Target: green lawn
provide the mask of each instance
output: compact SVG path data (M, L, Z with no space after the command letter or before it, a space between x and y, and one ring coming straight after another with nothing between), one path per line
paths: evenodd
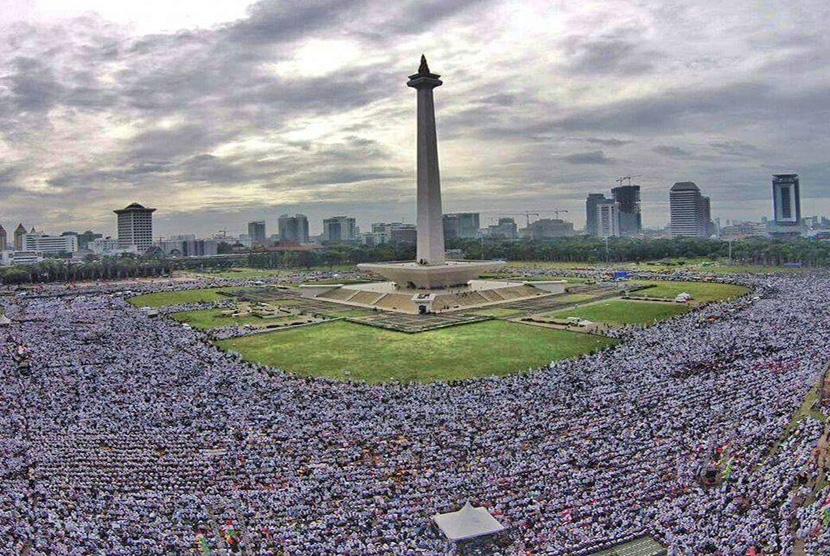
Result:
M573 357L613 345L614 341L607 338L500 321L491 321L469 324L414 334L402 333L341 321L304 328L244 337L219 342L220 347L241 353L246 359L282 369L299 375L358 380L375 383L392 380L426 382L441 380L457 380L521 372L556 360Z
M473 311L469 314L497 318L508 318L518 316L527 312L519 309L513 309L494 306L495 307L487 307Z
M695 302L702 303L731 299L746 294L749 290L745 287L727 284L699 282L633 281L632 284L655 285L646 289L632 292L632 295L670 299L674 299L679 294L685 292L692 295Z
M137 296L130 299L130 303L138 307L151 307L155 308L162 307L195 303L207 303L218 302L230 299L231 297L225 294L234 292L234 288L215 288L211 289L200 289L153 293Z
M544 315L562 320L569 317L578 317L591 321L617 325L636 324L649 324L670 318L677 315L685 313L691 310L689 306L682 304L674 304L639 301L616 300L603 301L579 307L557 311Z
M224 310L222 309L213 309L209 310L193 311L172 314L172 318L180 322L189 324L195 328L204 330L232 326L242 326L248 324L261 327L276 323L294 319L294 317L265 319L256 316L240 317L225 316L221 314Z

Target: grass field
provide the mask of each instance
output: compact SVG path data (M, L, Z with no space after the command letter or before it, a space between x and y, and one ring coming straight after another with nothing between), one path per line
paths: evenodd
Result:
M227 293L231 293L236 290L232 288L216 288L212 289L203 289L163 292L142 295L131 298L129 302L138 307L150 307L157 308L162 307L195 303L207 303L218 302L230 299Z
M478 310L473 311L469 314L480 316L484 316L496 318L508 318L520 315L526 312L526 311L518 309L514 309L499 307L485 307Z
M299 375L358 380L374 383L385 382L394 379L405 382L427 382L439 380L455 380L515 373L546 364L553 360L569 358L613 345L614 341L607 338L500 321L489 321L412 334L402 333L341 321L300 329L250 336L219 342L220 347L241 353L246 359L282 369Z
M222 315L223 309L212 309L210 310L193 311L172 314L172 318L177 321L188 324L195 328L203 330L233 326L241 326L249 324L259 327L263 327L283 321L295 319L292 317L284 318L264 319L256 316L242 317L234 317Z
M545 315L550 317L562 319L569 317L578 317L591 321L617 325L636 324L651 324L657 321L664 320L691 310L689 306L681 304L669 304L639 301L616 300L602 301L575 308L552 312Z
M746 294L749 290L745 287L727 284L699 282L674 282L656 281L652 282L640 281L633 281L632 284L655 285L646 289L631 293L633 295L669 299L673 299L679 294L685 292L691 294L697 303L703 303L731 299Z

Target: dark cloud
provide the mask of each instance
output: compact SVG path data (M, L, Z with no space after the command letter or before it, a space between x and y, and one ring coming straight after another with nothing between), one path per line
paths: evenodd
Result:
M611 164L616 162L614 159L607 157L603 151L598 150L595 151L575 153L559 157L564 161L572 164L601 165Z
M643 48L642 36L644 32L644 28L636 27L624 27L596 36L592 35L586 36L572 35L564 38L565 50L568 54L565 66L570 73L598 75L609 74L622 74L629 77L649 72L654 69L656 60L662 55L658 52Z
M602 145L608 147L618 147L626 145L633 143L633 141L627 140L622 140L614 138L604 138L588 137L583 140L592 143Z
M228 34L229 41L239 44L262 44L285 43L343 19L359 10L366 2L362 0L263 0L250 7L248 17L232 24L222 30Z
M4 28L0 55L0 219L36 218L39 230L73 214L81 227L112 225L111 208L137 200L164 207L158 220L172 226L173 217L199 228L199 213L210 210L212 225L233 228L235 220L267 208L312 206L318 212L353 210L358 217L386 217L379 205L412 207L414 168L414 97L403 83L424 50L446 84L435 93L446 206L472 210L502 206L520 209L550 201L579 215L585 193L614 182L613 165L631 165L630 173L642 174L644 207L665 207L666 187L686 175L711 194L715 211L744 211L737 190L758 201L767 197L771 167L800 171L804 191L824 191L830 115L830 85L826 55L829 40L819 21L829 11L825 2L802 0L799 9L782 5L776 18L764 18L745 5L716 6L730 32L723 36L700 24L711 5L611 2L599 10L576 3L416 0L385 4L367 0L266 0L255 3L244 18L211 27L137 36L94 15L69 20L39 21Z
M711 142L710 146L720 154L724 155L746 157L759 155L762 151L753 145L739 141L722 141L718 142Z
M652 151L658 154L669 157L676 158L688 158L692 157L692 153L686 150L676 146L661 145L653 148Z

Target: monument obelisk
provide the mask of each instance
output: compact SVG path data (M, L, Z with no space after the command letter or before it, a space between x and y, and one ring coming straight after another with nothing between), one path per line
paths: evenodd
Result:
M446 260L443 230L443 217L437 143L433 89L443 84L438 75L430 72L425 56L422 55L418 73L409 76L407 85L417 90L417 248L415 261L383 263L360 263L358 268L379 274L393 283L400 289L417 290L438 290L453 287L464 287L484 272L505 264L504 261L474 261Z
M422 53L419 72L410 76L407 85L417 90L417 250L416 261L420 264L435 265L445 263L445 253L443 229L443 218L436 131L433 89L442 85L439 75L430 72L425 56Z

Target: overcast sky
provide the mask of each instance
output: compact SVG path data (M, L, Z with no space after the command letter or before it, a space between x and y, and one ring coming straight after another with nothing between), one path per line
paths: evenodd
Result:
M423 51L445 84L435 92L445 211L481 210L483 226L500 214L565 209L578 228L583 225L586 193L609 191L618 176L632 175L642 187L644 224L661 227L667 222L668 188L676 181L694 180L711 199L714 217L757 219L770 213L771 173L799 172L804 215L830 214L830 5L827 0L601 0L557 1L413 0L409 1L215 0L0 0L0 222L9 232L19 221L49 232L89 229L114 233L114 210L134 201L156 208L156 234L242 232L248 220L265 218L273 234L279 213L304 212L317 232L324 216L351 214L365 227L372 221L414 220L415 94L404 85Z

